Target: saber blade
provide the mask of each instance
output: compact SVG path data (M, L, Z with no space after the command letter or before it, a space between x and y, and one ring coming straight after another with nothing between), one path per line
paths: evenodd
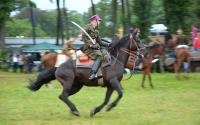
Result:
M84 35L87 35L89 39L90 39L93 44L95 44L95 42L87 32L79 25L75 22L73 21L71 21L71 23L78 27L80 29L86 34Z

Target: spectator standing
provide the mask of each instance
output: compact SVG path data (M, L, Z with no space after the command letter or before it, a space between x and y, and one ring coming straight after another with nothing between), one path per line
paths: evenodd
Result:
M200 35L197 35L194 39L193 46L195 51L200 51Z
M192 34L192 41L193 43L195 39L198 35L198 28L193 25L191 26Z
M32 73L33 65L34 65L33 61L33 57L31 53L29 53L26 57L26 73Z
M18 59L20 72L24 72L24 56L22 55L20 55Z
M19 57L19 55L14 54L12 57L13 71L14 72L16 72L18 68L19 63L18 65L18 63L19 59L18 61Z

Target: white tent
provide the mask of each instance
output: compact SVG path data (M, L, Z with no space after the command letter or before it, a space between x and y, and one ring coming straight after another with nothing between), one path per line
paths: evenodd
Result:
M167 32L167 27L163 24L153 24L150 29L150 32L153 33L167 33L168 31Z

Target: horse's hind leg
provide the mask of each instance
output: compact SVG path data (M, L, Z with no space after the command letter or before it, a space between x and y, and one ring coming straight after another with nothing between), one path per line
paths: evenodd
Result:
M152 85L152 80L150 72L148 75L149 83L152 88L154 88L153 83Z
M91 109L90 116L90 117L94 116L94 115L102 110L104 106L108 104L109 101L114 89L110 87L108 87L107 90L105 98L103 103L99 106L92 110Z
M186 52L186 63L185 61L183 65L184 67L184 75L185 79L188 79L189 78L188 74L189 70L190 56L189 52Z
M70 109L72 113L73 114L77 116L80 116L80 114L76 107L75 106L68 98L70 94L68 93L71 93L67 90L63 90L63 91L59 97L65 104L67 104Z
M63 90L60 96L59 97L70 109L72 113L73 114L77 116L80 116L80 114L76 107L75 106L68 98L69 96L79 91L81 89L75 89L73 85L74 78L71 76L71 78L70 78L66 76L64 77L65 76L61 77L60 75L60 78L58 74L57 77L57 78L63 86ZM82 87L81 85L80 88Z
M117 91L118 95L118 96L112 103L108 105L107 111L109 111L116 106L120 99L122 98L123 94L121 86L119 81L115 78L110 80L111 86L113 89Z
M179 73L180 67L179 65L178 62L179 64L178 59L177 61L174 65L174 67L176 75L176 79L180 80L178 79L180 79L180 74L179 76L180 71Z
M187 62L183 62L184 74L184 78L187 79L188 79L188 74L189 64Z

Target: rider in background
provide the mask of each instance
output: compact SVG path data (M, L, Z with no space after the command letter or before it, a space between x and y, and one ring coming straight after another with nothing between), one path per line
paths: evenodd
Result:
M144 57L143 53L145 49L144 45L140 39L139 37L140 35L140 29L138 28L130 28L129 32L130 38L134 39L134 43L132 44L136 44L137 49L137 53L136 53L139 58L139 59L143 59ZM141 69L142 67L142 62L140 60L136 60L135 65L136 66L135 69Z
M137 49L137 54L139 58L144 58L144 56L142 52L145 50L144 44L142 42L139 37L140 35L140 29L138 28L131 28L129 32L130 38L133 38L135 42Z
M189 48L188 43L188 41L185 35L183 35L183 33L182 29L178 29L177 31L176 44L176 49L181 48Z
M176 47L175 52L176 54L179 50L180 49L184 48L185 50L189 52L189 48L188 44L189 44L188 40L184 34L183 36L183 33L182 29L178 29L177 32L176 43ZM184 70L185 75L188 71L189 63L185 62L183 64Z
M91 80L95 78L96 76L96 74L100 66L102 61L110 55L107 54L109 54L105 47L107 47L111 46L111 43L107 43L107 42L101 40L101 38L99 34L98 28L100 24L101 20L101 19L98 15L94 15L90 17L90 23L85 26L87 27L84 28L87 33L88 33L95 43L96 44L92 43L92 42L86 34L83 34L83 40L85 43L84 47L83 48L83 52L87 55L92 59L96 61L95 62L93 65L91 70L89 79Z

